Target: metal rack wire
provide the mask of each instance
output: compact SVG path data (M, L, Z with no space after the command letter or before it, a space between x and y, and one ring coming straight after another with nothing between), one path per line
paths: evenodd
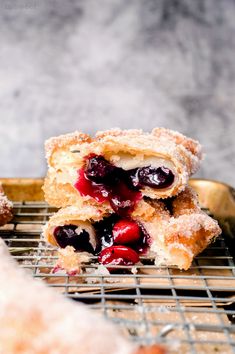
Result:
M58 291L75 300L84 302L90 307L101 312L108 318L119 325L123 332L131 337L133 341L145 344L151 344L157 341L171 344L177 353L235 353L235 347L235 275L235 266L224 238L221 237L205 251L197 257L189 271L182 272L175 268L156 268L151 258L142 257L142 264L135 267L116 267L120 270L113 274L103 274L97 271L100 269L94 256L91 264L85 265L83 273L75 276L69 276L60 272L51 273L57 258L55 249L47 245L41 237L41 227L55 210L43 202L16 202L14 206L14 218L11 223L0 228L0 236L5 239L14 258L35 277L40 278Z

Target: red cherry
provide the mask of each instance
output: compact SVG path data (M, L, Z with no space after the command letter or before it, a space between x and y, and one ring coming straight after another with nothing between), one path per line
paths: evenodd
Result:
M135 251L128 247L120 245L115 245L117 246L113 246L103 249L105 250L102 250L98 258L99 262L105 265L132 265L139 262L139 257L137 253Z
M94 198L97 202L102 203L106 201L108 193L104 186L94 183L86 178L84 169L80 169L79 171L78 169L78 178L74 186L79 192L82 196L86 196L88 195Z
M114 243L119 244L130 244L135 243L139 241L141 235L140 228L136 222L124 219L119 221L114 225L113 229L113 233Z

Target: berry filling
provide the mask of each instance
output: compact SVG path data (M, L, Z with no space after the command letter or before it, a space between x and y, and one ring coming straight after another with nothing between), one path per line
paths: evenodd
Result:
M167 188L173 184L174 180L174 175L171 170L163 166L155 168L150 166L143 167L129 170L125 170L119 167L113 165L102 156L91 154L86 159L86 166L78 171L78 178L74 186L82 196L90 196L100 203L108 201L115 212L116 213L122 216L128 215L133 210L135 205L141 198L141 194L140 189L147 186L152 188L159 189Z
M76 183L75 184L75 188L80 192L81 196L86 196L88 195L94 198L96 201L101 203L106 201L109 195L109 191L107 187L106 186L102 184L98 184L89 180L86 176L85 171L84 169L80 169L79 171L78 169L78 179Z
M113 245L114 241L113 239L113 235L112 231L115 224L119 219L119 215L113 214L112 215L100 221L95 223L94 226L96 232L97 238L100 242L97 248L96 253L99 254L101 250L102 250Z
M119 221L114 225L113 230L113 239L115 244L129 244L138 243L139 240L141 235L140 233L140 229L138 225L138 224L133 221L125 220L124 219Z
M117 179L120 171L121 174L121 169L119 169L112 165L107 161L105 160L103 156L95 156L91 155L87 162L86 173L86 177L90 180L96 183L109 184L110 179L112 178Z
M90 242L90 236L88 232L84 230L78 234L76 233L76 229L79 227L75 225L65 225L63 226L59 226L55 228L54 232L54 236L58 244L61 248L65 248L67 246L73 246L76 251L85 251L94 254L95 252Z
M135 187L140 188L146 186L157 189L161 189L170 187L173 184L174 180L174 175L171 170L165 167L160 167L156 168L149 166L145 167L131 170L130 173L130 178L132 182L132 183Z
M139 255L144 253L150 245L150 238L143 226L130 219L122 219L116 214L113 215L93 224L96 236L97 244L95 251L90 241L90 234L85 230L80 230L79 234L75 232L79 226L73 225L57 226L54 231L54 236L58 244L62 249L69 245L74 247L76 251L84 251L98 255L98 261L103 264L120 265L133 265L139 261Z
M137 253L132 249L126 246L118 245L114 246L112 246L102 250L98 258L99 262L105 265L124 265L129 266L127 265L132 265L139 262L139 257Z

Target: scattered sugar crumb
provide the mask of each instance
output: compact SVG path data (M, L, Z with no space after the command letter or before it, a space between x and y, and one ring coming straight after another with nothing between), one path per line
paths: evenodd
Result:
M98 278L101 276L106 276L110 275L110 273L107 268L103 265L102 264L98 266L93 272L89 273L89 275L93 275L94 277L95 278L91 277L86 278L86 282L89 283L98 283L100 279Z
M82 271L81 265L90 261L91 257L88 253L84 252L75 252L75 249L71 246L67 246L66 248L58 250L58 255L59 257L56 265L54 269L59 270L59 268L65 270L69 275L73 275L81 273Z
M134 265L131 269L131 273L136 274L138 273L137 267L135 266Z

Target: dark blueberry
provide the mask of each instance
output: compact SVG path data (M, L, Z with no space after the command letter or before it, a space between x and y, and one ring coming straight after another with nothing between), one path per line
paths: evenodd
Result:
M85 172L87 178L92 181L96 183L108 183L112 181L112 179L116 177L115 174L116 170L118 170L115 166L111 165L103 156L94 156L90 158L89 158Z
M107 232L105 232L101 238L102 248L105 248L110 246L113 245L113 238L111 233Z
M75 230L76 230L78 226L74 225L66 225L64 226L59 226L55 228L54 232L54 236L58 244L61 248L65 248L67 246L72 246L74 247L76 251L85 251L94 254L94 250L90 242L89 241L89 234L88 232L84 230L78 235Z
M149 186L149 187L158 189L165 188L169 187L174 181L174 175L170 169L164 167L160 167L156 168L150 166L146 166L148 167L139 168L137 174L140 185L145 186Z
M117 221L120 218L116 215L114 214L109 217L106 218L99 222L95 223L94 227L95 227L97 238L100 242L96 250L96 253L98 253L104 248L112 246L114 241L113 240L113 236L112 232L113 226Z
M130 169L132 170L125 171L125 176L124 178L125 182L128 186L130 188L135 190L141 188L141 186L139 182L138 173L138 168L134 168L136 169Z

